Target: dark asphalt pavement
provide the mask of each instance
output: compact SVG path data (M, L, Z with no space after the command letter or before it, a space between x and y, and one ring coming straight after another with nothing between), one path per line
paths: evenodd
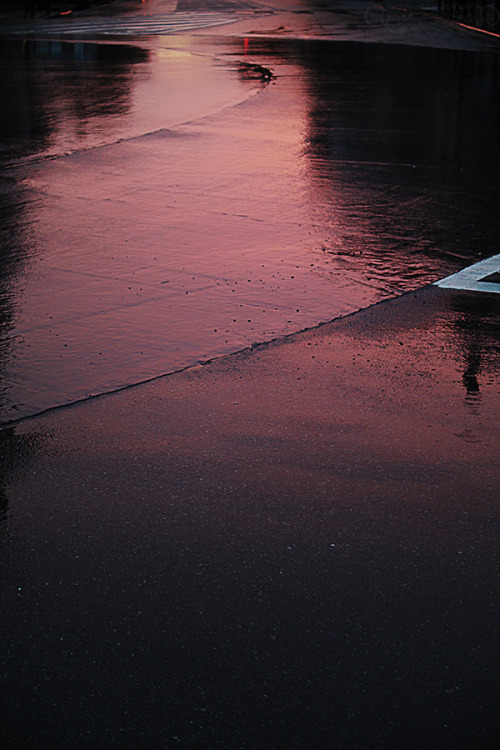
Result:
M4 43L2 64L5 108L3 123L1 342L2 400L18 387L34 394L34 409L71 399L92 352L116 357L116 372L132 364L143 378L149 374L138 355L156 335L162 357L178 319L182 345L261 318L269 318L285 288L285 329L264 329L276 340L249 347L253 329L230 345L248 348L149 382L19 421L0 430L0 631L1 747L35 750L192 749L208 750L496 750L499 745L499 511L500 295L438 288L427 283L498 251L496 53L449 30L438 39L425 24L402 44L374 44L401 38L401 23L367 28L342 11L276 8L274 0L220 39L177 38L150 40L141 45L48 43L42 38ZM192 104L191 86L210 96L231 93L212 116L160 111L160 103ZM279 338L310 323L292 315L313 314L320 291L333 322ZM192 303L213 287L209 311L222 317L221 325ZM252 80L257 64L273 70L272 83ZM54 311L75 327L72 340ZM276 38L303 34L323 40ZM113 128L95 129L113 115ZM348 44L328 46L336 34ZM153 296L142 308L139 291ZM251 85L263 90L247 100Z
M495 294L455 292L431 286L315 329L137 387L29 420L3 432L2 618L1 622L3 718L0 730L9 747L92 748L422 748L449 749L498 747L499 506L499 297Z

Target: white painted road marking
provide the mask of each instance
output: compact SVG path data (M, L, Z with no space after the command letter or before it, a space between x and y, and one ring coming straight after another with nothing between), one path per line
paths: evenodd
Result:
M241 20L241 14L234 13L206 12L198 13L190 12L180 13L159 14L119 18L113 17L80 17L39 21L35 24L23 23L7 26L2 29L2 34L42 35L48 36L83 35L137 35L175 34L201 28L222 25Z
M500 272L500 254L498 254L468 267L461 271L436 282L433 283L442 288L446 288L481 292L496 293L500 293L500 284L495 281L486 281L487 277Z

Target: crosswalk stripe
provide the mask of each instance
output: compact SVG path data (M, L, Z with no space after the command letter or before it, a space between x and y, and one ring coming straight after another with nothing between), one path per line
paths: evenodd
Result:
M186 13L178 13L146 17L135 17L126 19L102 18L95 18L55 20L51 22L17 24L3 29L1 33L32 35L63 35L86 34L122 35L147 34L174 34L180 31L227 24L239 20L240 16L236 13L231 15L213 12L192 14Z
M474 264L460 271L434 283L437 286L450 289L492 293L500 293L500 283L496 282L496 278L500 273L500 254Z

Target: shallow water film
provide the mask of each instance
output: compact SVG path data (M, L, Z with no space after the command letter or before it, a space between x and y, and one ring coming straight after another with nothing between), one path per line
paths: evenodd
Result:
M52 407L136 383L305 328L434 281L497 250L499 111L495 88L500 68L497 53L308 40L165 37L133 44L10 40L2 44L0 82L4 105L0 118L2 163L0 316L1 422L7 422Z
M500 323L498 46L425 15L358 0L187 0L119 0L59 17L4 18L0 2L0 162L0 689L3 707L0 748L63 750L498 750L500 465Z

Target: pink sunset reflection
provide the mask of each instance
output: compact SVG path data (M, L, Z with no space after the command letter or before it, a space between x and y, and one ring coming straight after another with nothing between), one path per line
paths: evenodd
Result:
M9 308L5 326L3 421L147 380L317 325L438 279L462 263L470 250L466 232L468 191L449 197L449 163L440 151L433 162L425 141L414 141L414 118L445 130L457 111L451 104L436 123L426 108L423 89L407 96L406 77L419 67L418 51L392 48L377 66L364 45L341 46L329 57L321 45L259 40L172 37L131 44L33 43L30 53L37 64L28 73L40 88L40 101L33 99L33 111L43 110L42 127L28 152L22 141L12 143L17 162L9 170L17 191L6 225L13 260L9 270ZM473 236L484 251L494 227L473 213L482 228ZM477 159L463 159L474 192L477 162L484 158L479 140ZM45 96L48 80L60 66L60 97ZM383 113L363 124L366 106L375 111L375 102L384 101ZM392 121L399 123L399 137L393 137ZM439 92L424 89L431 103ZM383 78L391 62L392 78Z

